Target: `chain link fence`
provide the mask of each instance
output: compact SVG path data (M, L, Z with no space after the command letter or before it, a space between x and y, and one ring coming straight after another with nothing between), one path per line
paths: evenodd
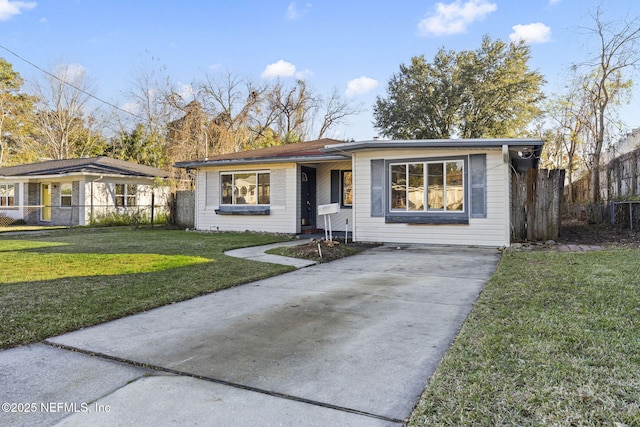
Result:
M137 226L169 223L170 214L168 206L152 204L127 207L108 205L95 205L88 205L50 206L44 205L14 206L10 208L0 208L0 227L5 227L19 225L43 225L62 226L95 225L132 225Z

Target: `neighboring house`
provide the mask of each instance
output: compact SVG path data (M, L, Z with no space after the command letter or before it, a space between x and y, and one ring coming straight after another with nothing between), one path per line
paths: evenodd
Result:
M404 140L381 140L350 142L325 139L307 142L216 156L200 161L182 162L175 165L196 174L195 228L201 230L247 230L298 234L324 227L324 220L318 213L318 205L339 203L340 211L331 215L332 229L338 231L350 230L355 241L374 242L494 246L510 245L511 173L537 167L543 141L535 139Z
M0 219L4 217L5 221L20 220L30 224L65 225L87 225L92 218L111 213L125 213L135 209L149 209L153 194L156 205L166 205L168 189L157 185L158 179L166 178L168 173L160 169L105 157L95 157L48 161L0 168Z

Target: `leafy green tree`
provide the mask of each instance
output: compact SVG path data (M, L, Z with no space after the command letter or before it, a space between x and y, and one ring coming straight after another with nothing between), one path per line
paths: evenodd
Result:
M119 138L113 140L107 149L106 154L114 158L122 160L131 161L140 164L161 168L167 165L163 150L162 139L153 134L149 134L147 127L143 124L139 124L130 132L123 131Z
M19 73L14 71L12 65L3 58L0 58L0 166L6 163L11 163L10 154L14 154L20 150L19 143L26 138L28 138L27 132L30 126L31 122L33 107L33 98L25 94L20 92L24 82Z
M456 60L454 52L440 49L434 59L433 63L428 63L423 56L413 57L409 66L401 64L399 73L392 76L389 82L387 90L387 98L378 97L374 109L375 127L381 130L384 135L396 139L426 139L449 138L454 131L458 109L461 103L461 92L459 87L456 83Z
M530 49L524 42L508 44L499 40L493 41L485 35L481 47L474 51L463 51L459 52L439 50L431 63L426 62L424 56L413 57L410 66L401 65L399 73L392 76L387 89L387 98L378 97L374 109L375 126L385 136L397 139L410 138L449 138L454 137L471 138L512 137L525 133L528 125L541 113L538 104L543 98L541 87L544 82L542 75L529 69Z

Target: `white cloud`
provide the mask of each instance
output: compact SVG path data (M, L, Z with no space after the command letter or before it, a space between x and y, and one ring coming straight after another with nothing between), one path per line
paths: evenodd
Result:
M313 75L313 72L307 69L302 71L298 71L295 65L290 63L283 60L280 60L275 63L270 64L266 66L265 70L261 74L262 78L272 79L282 77L294 77L300 79L304 79Z
M58 77L67 82L76 82L82 80L87 73L87 69L80 64L74 63L67 64L58 64L56 67L56 73Z
M377 80L364 76L360 77L349 81L347 85L346 96L349 98L359 95L365 94L369 92L377 87L379 83Z
M136 115L141 112L141 109L139 104L134 102L130 102L123 105L122 105L121 109L126 111L130 113L131 114Z
M419 22L418 27L419 34L422 36L435 35L448 35L460 33L464 33L469 25L474 22L482 19L488 14L497 10L497 5L486 0L470 0L463 4L461 0L457 0L451 3L445 4L440 2L436 3L436 11L432 14Z
M280 60L274 63L267 65L261 76L264 78L291 77L294 76L296 71L295 65L290 63L283 60Z
M306 3L302 9L299 9L296 3L294 1L288 5L285 15L286 20L297 20L301 18L308 13L311 7L311 3Z
M538 22L525 25L519 24L513 26L512 29L515 31L509 36L511 41L516 42L523 40L528 43L532 44L545 43L551 41L551 28L542 23Z
M29 10L35 8L38 3L34 2L12 1L10 0L0 0L0 21L5 21L11 19L13 16L21 14L23 10Z
M549 5L552 6L560 3L562 1L560 0L549 0Z

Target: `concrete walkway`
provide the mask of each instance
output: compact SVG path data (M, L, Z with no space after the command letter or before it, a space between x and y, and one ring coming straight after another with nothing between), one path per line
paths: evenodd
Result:
M412 410L429 379L500 259L497 250L451 248L383 246L334 262L313 266L52 338L43 343L0 352L0 401L9 403L0 414L0 425L111 426L115 425L342 426L400 426Z
M265 253L267 250L279 247L284 247L295 246L309 243L312 239L304 239L286 242L276 243L268 245L249 247L226 251L225 255L239 258L243 258L258 261L286 265L301 268L317 264L315 261L269 254Z

